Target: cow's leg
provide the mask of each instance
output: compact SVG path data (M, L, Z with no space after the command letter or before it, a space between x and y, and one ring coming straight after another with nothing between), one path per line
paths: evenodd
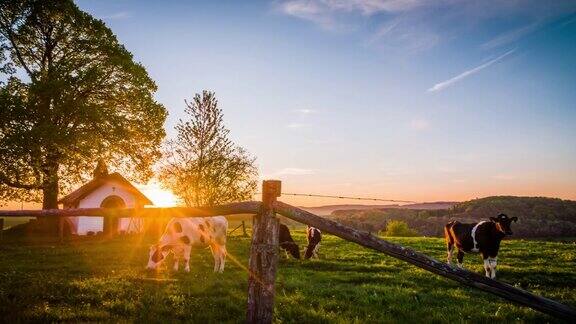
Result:
M223 273L225 265L225 261L227 253L226 247L224 246L220 246L220 265L219 272L222 273Z
M190 272L190 267L189 263L191 252L191 246L189 246L187 245L183 250L182 257L183 255L184 267L184 271L186 272Z
M488 259L490 270L491 268L491 274L490 278L495 279L496 275L497 257L489 257Z
M319 242L315 247L313 251L313 254L314 258L318 259L319 258L318 256L318 252L320 244Z
M176 248L177 249L172 250L172 254L174 257L174 268L173 266L174 271L178 271L178 261L179 263L181 256L182 258L182 252L180 249Z
M453 255L454 245L452 243L448 242L447 245L447 264L451 264Z
M174 261L173 270L177 272L179 269L179 261L180 257L181 257L179 253L175 253L173 254L174 256Z
M214 266L213 270L214 272L218 272L220 265L219 250L217 245L210 245L210 248L212 252L214 260Z
M486 277L491 278L491 269L490 260L489 256L485 253L482 253L482 256L484 265L485 273Z
M447 264L451 264L453 255L454 246L454 242L451 236L450 231L449 225L446 225L444 229L445 239L447 247Z
M464 253L463 251L459 249L457 253L457 257L458 265L459 268L463 268L463 263Z

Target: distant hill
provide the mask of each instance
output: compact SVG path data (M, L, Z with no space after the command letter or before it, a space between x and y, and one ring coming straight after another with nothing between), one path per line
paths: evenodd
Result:
M365 210L386 209L394 208L403 209L413 209L418 210L423 209L430 210L445 209L449 209L459 202L424 202L426 203L421 203L402 205L397 204L377 205L350 204L330 205L315 207L299 207L305 210L312 213L323 216L332 214L335 211L348 211L352 210L359 211Z
M403 209L424 210L432 210L449 209L459 203L460 202L426 202L424 203L420 203L405 205L399 206L399 208Z
M449 220L458 220L464 222L476 222L480 220L486 220L501 213L518 217L519 221L512 226L514 237L543 237L576 236L576 201L564 200L552 198L535 197L493 196L454 204L448 208L442 209L408 208L406 206L390 208L378 208L358 210L336 210L331 214L331 218L354 227L374 232L385 229L388 220L403 220L412 228L418 231L421 235L430 236L443 236L443 227ZM446 203L448 207L451 203Z
M340 205L330 205L315 207L298 207L312 213L323 216L332 214L334 211L341 210L359 210L357 211L364 210L378 209L389 208L397 208L401 205L373 205L351 204L344 204Z

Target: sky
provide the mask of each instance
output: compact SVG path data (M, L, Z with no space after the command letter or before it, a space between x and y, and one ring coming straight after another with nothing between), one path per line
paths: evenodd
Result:
M156 97L170 112L165 127L170 137L179 118L184 118L184 100L205 89L215 91L233 140L256 156L261 179L281 179L284 192L309 193L423 201L459 201L493 195L543 196L576 199L576 1L340 0L236 1L187 1L77 0L77 6L105 22L137 60L143 64L158 86ZM306 206L352 202L343 200L281 197L287 202Z

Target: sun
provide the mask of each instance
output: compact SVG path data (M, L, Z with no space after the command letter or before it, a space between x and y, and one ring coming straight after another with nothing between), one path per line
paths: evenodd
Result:
M179 199L174 195L172 191L164 189L161 186L158 182L153 181L145 185L137 186L140 191L150 199L153 203L155 207L173 207L178 205Z

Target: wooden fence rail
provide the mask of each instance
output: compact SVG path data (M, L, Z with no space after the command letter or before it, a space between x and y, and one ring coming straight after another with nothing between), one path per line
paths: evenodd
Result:
M451 266L427 256L412 249L401 246L376 237L367 232L359 231L328 219L323 218L293 206L280 202L276 202L274 207L276 212L288 218L314 227L344 239L381 252L393 257L407 262L426 270L461 283L496 295L511 301L559 318L576 320L576 310L553 300L538 296L510 285L466 270Z
M0 210L0 217L58 217L58 236L61 242L64 242L65 232L65 217L83 216L84 217L102 217L110 219L127 218L131 217L138 218L151 218L158 219L180 217L205 217L221 215L244 214L256 214L260 212L262 203L257 201L248 201L209 207L198 207L194 208L186 207L154 208L126 208L122 209L108 208L88 208L66 209L30 210ZM111 238L114 234L113 232L107 233L105 229L106 236ZM157 228L160 234L164 228ZM113 223L113 220L108 222Z
M100 217L140 217L144 218L151 217L204 217L220 215L245 214L255 214L260 212L261 202L255 201L248 201L228 204L211 207L199 207L195 208L185 207L155 208L129 208L121 209L99 208L58 209L38 210L0 210L0 217L68 217L77 216Z

